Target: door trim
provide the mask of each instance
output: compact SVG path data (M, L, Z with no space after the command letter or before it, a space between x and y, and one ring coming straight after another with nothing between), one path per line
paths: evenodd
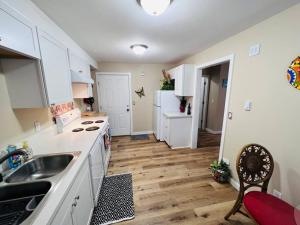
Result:
M200 104L204 105L203 106L203 108L201 112L198 113L200 113L199 120L199 125L202 125L198 128L201 128L202 130L206 129L207 116L208 112L208 108L209 92L209 81L208 77L204 77L203 74L201 80L205 79L207 83L205 86L202 82L201 84L201 88L205 87L205 89L202 93L201 91L200 102ZM204 101L204 104L202 104L203 103ZM202 124L201 122L202 119Z
M202 75L202 70L206 68L227 62L229 62L228 78L228 82L226 96L224 112L222 130L221 142L220 147L219 157L219 161L222 160L224 152L224 145L225 137L227 126L227 117L229 110L229 105L231 93L232 82L233 72L233 68L235 55L231 54L221 58L198 65L195 68L195 83L193 103L193 110L192 114L194 115L192 119L192 148L195 149L197 148L198 132L198 128L200 113L200 91Z
M132 74L129 72L96 72L96 83L97 81L97 77L100 76L105 75L114 76L118 76L122 75L124 76L128 76L128 81L129 95L129 99L130 117L130 135L132 135L133 131L133 113L132 96L132 84L131 86L132 80ZM98 82L97 85L97 90L98 106L98 110L100 113L99 95L100 95L98 86Z

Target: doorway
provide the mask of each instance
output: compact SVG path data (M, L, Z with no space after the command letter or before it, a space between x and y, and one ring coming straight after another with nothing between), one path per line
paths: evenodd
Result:
M202 70L201 91L200 99L203 101L200 104L199 124L198 137L198 141L197 148L210 147L218 147L220 146L222 130L222 125L224 114L225 102L227 86L228 79L229 61L221 64L209 67Z
M96 73L97 90L98 98L99 111L104 112L108 115L111 132L113 136L131 135L132 120L131 87L131 73L100 73Z
M200 65L196 67L196 86L193 101L193 112L192 137L192 148L196 148L206 142L206 145L216 146L214 145L220 146L219 161L223 158L224 139L225 137L229 102L230 96L231 84L233 68L234 54ZM212 72L208 70L215 70L215 73L220 75L211 76Z

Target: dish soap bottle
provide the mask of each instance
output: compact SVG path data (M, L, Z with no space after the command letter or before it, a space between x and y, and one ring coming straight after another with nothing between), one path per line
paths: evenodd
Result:
M14 169L18 167L21 163L21 159L19 155L14 155L8 158L8 165L9 169ZM7 152L9 153L13 152L18 148L14 145L9 145L7 148Z
M24 160L26 161L31 159L33 157L33 153L32 148L30 148L28 143L27 141L23 141L22 146L22 147L26 152L26 156L24 156Z

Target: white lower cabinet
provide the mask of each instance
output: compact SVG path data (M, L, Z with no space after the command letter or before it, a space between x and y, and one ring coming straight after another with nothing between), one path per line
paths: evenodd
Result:
M169 146L173 149L190 147L191 143L191 133L192 117L190 116L183 117L177 116L167 117L169 116L164 115L163 122L164 129L163 130L164 139Z
M101 134L97 139L89 155L89 161L91 173L93 196L95 207L97 204L99 195L102 184L103 179L105 175L104 164L104 157L103 152L104 148L103 137Z
M94 207L93 200L91 182L90 172L89 167L88 160L86 160L78 175L64 200L54 219L51 224L54 225L88 225L90 221Z

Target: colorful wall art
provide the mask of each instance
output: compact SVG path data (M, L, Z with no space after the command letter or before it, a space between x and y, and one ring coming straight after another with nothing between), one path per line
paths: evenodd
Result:
M300 56L298 56L291 64L288 69L287 78L289 82L291 85L299 90L300 90Z

